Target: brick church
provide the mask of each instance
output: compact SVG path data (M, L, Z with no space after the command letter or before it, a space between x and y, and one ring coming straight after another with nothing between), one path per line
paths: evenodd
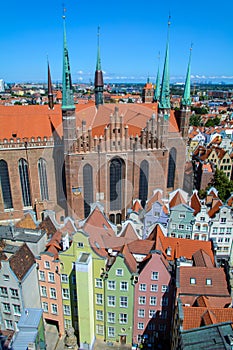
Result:
M98 42L98 50L95 77L95 103L74 104L73 93L64 19L64 36L62 98L62 104L54 104L50 70L48 65L48 105L8 106L0 106L0 146L1 150L0 163L0 222L12 222L20 218L25 212L34 210L38 220L46 209L55 211L58 221L62 220L67 214L77 220L89 216L91 204L97 201L103 205L105 212L113 223L121 223L125 218L133 200L139 198L144 206L147 199L151 197L154 189L159 188L166 193L174 189L183 187L185 159L185 143L187 136L190 113L190 58L189 60L184 91L179 112L172 110L170 103L169 76L169 38L167 42L161 83L158 72L155 89L150 83L145 85L142 98L144 103L136 104L116 104L104 103L104 84Z

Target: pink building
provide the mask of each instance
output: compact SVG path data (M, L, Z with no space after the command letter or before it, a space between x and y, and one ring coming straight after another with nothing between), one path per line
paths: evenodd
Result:
M37 260L38 266L38 277L40 289L41 301L41 306L43 310L43 317L47 324L52 324L57 326L58 331L62 336L65 332L63 314L62 293L60 273L60 263L58 259L58 251L61 250L59 243L60 242L62 233L60 232L56 232L47 246L47 251L43 252Z
M133 335L133 343L147 343L152 345L153 347L159 344L166 346L166 338L169 339L168 335L170 332L172 303L174 292L174 288L171 282L171 275L169 271L169 263L159 251L152 251L141 263L139 268L140 272L138 278L138 282L135 286L134 324Z

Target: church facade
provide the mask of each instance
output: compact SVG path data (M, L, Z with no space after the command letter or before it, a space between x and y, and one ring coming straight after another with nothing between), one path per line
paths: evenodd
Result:
M50 72L48 66L48 105L38 106L0 106L0 117L2 128L0 132L0 146L1 150L0 163L0 222L8 222L19 219L25 211L34 210L39 220L44 210L55 210L59 222L66 214L77 220L89 216L92 203L99 201L104 207L105 212L113 223L120 224L125 218L133 200L139 198L144 206L154 189L161 188L165 194L174 189L183 187L185 160L185 145L188 129L190 113L190 61L188 67L185 87L180 110L175 112L170 106L169 73L169 40L167 44L161 84L157 83L153 96L151 86L148 94L144 91L144 104L105 104L103 96L104 85L100 62L99 43L95 76L95 104L75 105L74 101L64 19L63 83L62 88L62 105L54 105Z

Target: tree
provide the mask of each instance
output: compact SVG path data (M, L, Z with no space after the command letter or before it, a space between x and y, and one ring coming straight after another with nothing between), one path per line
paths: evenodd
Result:
M190 120L189 122L190 126L195 126L197 127L201 125L201 116L199 115L194 115L196 114L192 115L191 114Z
M219 198L223 201L226 201L230 196L231 192L233 192L233 181L230 181L223 171L216 169L213 180L211 182L207 188L208 189L213 186L214 187L217 189Z
M216 117L212 119L210 119L208 120L205 125L207 127L211 127L211 126L213 127L220 124L221 119L217 117Z

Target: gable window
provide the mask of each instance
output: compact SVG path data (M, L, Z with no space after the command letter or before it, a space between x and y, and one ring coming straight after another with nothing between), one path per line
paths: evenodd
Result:
M40 270L39 273L39 280L41 281L45 281L45 272Z
M190 284L196 284L196 278L190 278Z
M212 285L212 279L208 278L206 278L206 285Z
M154 270L151 274L151 280L158 280L159 276L159 273L158 272L154 272Z
M123 269L117 269L116 271L116 275L119 276L123 276Z
M158 292L158 285L156 284L151 284L151 289L150 287L151 292Z

